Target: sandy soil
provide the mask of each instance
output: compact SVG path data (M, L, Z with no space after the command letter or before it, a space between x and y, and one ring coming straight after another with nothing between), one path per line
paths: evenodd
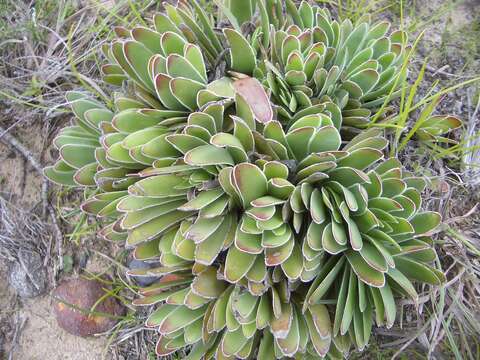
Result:
M82 338L71 335L59 328L52 313L51 300L50 296L46 295L38 298L26 300L18 301L17 304L14 317L20 320L26 319L25 325L21 330L19 340L12 352L12 360L43 360L47 359L56 360L93 360L102 359L102 355L105 345L105 339L101 338ZM0 273L1 276L5 275Z
M2 355L11 360L94 360L101 359L106 345L106 339L102 337L81 338L71 335L60 328L57 324L52 310L50 293L51 289L47 289L47 294L33 299L22 299L16 295L14 290L8 286L8 266L5 260L0 258L0 309L0 359ZM33 208L40 200L41 178L20 155L0 143L0 190L5 193L11 194L11 200L16 204L26 209ZM44 137L26 136L26 131L23 129L15 135L21 140L23 144L35 154L37 158L43 162L51 162L48 152L44 151L43 147ZM103 265L94 262L88 265L88 269L94 271L101 271ZM17 338L14 345L13 341L16 325L24 322L24 326L17 331ZM40 127L28 128L29 133L42 133ZM41 159L45 155L48 160Z
M20 316L27 316L28 319L17 348L14 352L13 360L42 360L46 359L57 360L91 360L102 359L102 352L104 351L105 341L103 338L85 339L68 334L57 326L56 321L52 315L49 297L41 297L43 298L27 301L23 304L23 308L19 310ZM35 337L35 341L31 340Z
M11 355L10 360L96 360L111 358L105 350L107 340L103 337L93 337L83 338L71 335L58 326L52 310L52 298L49 290L47 294L31 299L22 299L15 295L15 291L4 281L0 281L0 336L9 339L3 346L4 355ZM7 279L7 267L4 262L0 262L0 278ZM96 270L105 265L94 262L88 266L89 270ZM17 339L13 345L11 341L14 337L16 325L23 323L23 327L18 328ZM2 353L2 341L0 341L0 356Z
M41 200L39 190L43 181L37 172L35 172L23 157L12 149L0 142L0 191L10 195L12 202L23 208L27 209L32 207ZM42 163L44 155L48 155L46 161L51 162L48 152L44 151L43 144L45 140L43 137L28 136L27 131L34 131L41 134L42 130L39 125L29 129L20 128L19 132L14 135L21 140L22 144L33 153L40 163Z

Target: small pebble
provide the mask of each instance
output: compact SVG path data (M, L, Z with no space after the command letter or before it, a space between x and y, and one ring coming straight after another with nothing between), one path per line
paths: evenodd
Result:
M149 269L155 266L154 264L148 263L144 261L133 259L129 262L128 266L130 270L145 269ZM144 286L142 287L148 286L156 282L159 278L160 277L152 276L137 276L133 278L135 279L135 282L140 286Z
M125 313L125 307L115 298L111 296L105 296L105 289L108 285L97 280L89 280L81 278L76 278L65 281L54 290L53 295L55 301L54 306L54 310L59 326L68 332L74 335L83 337L105 332L111 329ZM104 316L101 314L107 314L112 316ZM103 297L102 301L97 301Z

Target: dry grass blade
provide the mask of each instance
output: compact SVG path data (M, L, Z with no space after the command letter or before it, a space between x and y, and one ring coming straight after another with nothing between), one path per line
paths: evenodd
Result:
M480 158L480 140L478 135L480 130L478 127L480 112L480 97L478 96L477 104L473 104L474 98L474 93L473 89L469 89L467 101L468 100L469 109L475 109L469 112L469 116L467 125L466 136L467 141L466 148L471 150L464 153L463 158L463 162L465 170L465 175L467 182L473 185L478 185L480 182L478 163Z

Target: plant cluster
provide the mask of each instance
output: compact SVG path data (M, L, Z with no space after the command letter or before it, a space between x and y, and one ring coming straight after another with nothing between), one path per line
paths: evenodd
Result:
M429 234L440 222L439 214L421 209L421 194L427 183L404 169L397 158L384 158L388 143L381 128L370 126L372 114L399 94L399 76L409 49L405 32L390 30L387 21L372 25L368 18L338 23L326 9L303 2L298 7L290 0L229 1L217 4L228 21L208 15L196 1L165 4L165 11L153 18L153 27L115 28L116 38L102 49L109 63L101 67L105 82L114 85L113 106L108 106L84 93L72 92L66 96L76 117L76 125L64 128L53 142L61 155L55 166L46 168L45 175L59 184L90 189L82 210L99 218L106 224L99 233L108 240L126 244L138 259L159 264L156 268L130 271L131 276L159 276L158 282L141 290L135 305L157 305L145 324L159 331L157 355L167 355L188 346L190 359L277 358L341 358L354 348L361 351L368 345L373 325L391 327L396 319L396 299L407 295L417 303L416 282L438 285L445 281L445 276L431 264L437 257Z

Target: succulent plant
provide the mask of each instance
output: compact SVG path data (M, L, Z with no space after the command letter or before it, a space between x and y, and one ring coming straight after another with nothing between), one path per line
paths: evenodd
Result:
M194 1L165 6L165 13L154 16L154 29L139 27L133 29L115 28L117 38L102 50L109 62L102 67L105 82L117 86L112 109L83 93L73 92L67 95L78 124L64 128L53 142L61 154L58 162L44 171L47 177L58 183L92 190L81 209L102 219L105 225L99 234L108 240L127 244L136 259L159 264L154 268L131 270L131 276L159 276L158 282L142 289L135 305L157 306L145 325L159 329L158 355L166 355L186 347L189 359L210 358L342 358L353 347L362 351L368 344L374 317L378 326L392 326L396 316L395 297L408 296L418 301L414 281L437 285L445 280L443 273L428 264L437 258L429 234L441 221L438 213L421 211L421 195L426 183L403 169L397 158L383 159L387 142L378 129L361 130L369 123L370 110L387 102L395 93L399 67L407 50L405 35L399 31L387 36L388 23L371 26L365 18L356 23L332 21L328 11L303 1L298 8L288 0L284 16L281 0L247 1L229 0L219 5L234 28L217 29L218 24ZM219 67L226 46L230 49L225 71ZM257 25L250 34L248 23Z
M279 114L287 117L298 110L327 99L338 105L343 111L343 127L365 127L368 123L371 110L387 102L396 95L399 72L405 54L408 50L406 33L399 31L387 35L390 26L388 22L382 22L372 26L367 18L361 19L354 25L348 20L339 23L332 18L328 10L310 6L307 2L303 2L298 10L293 6L287 4L287 11L293 21L293 25L288 23L270 30L270 51L268 56L257 63L258 68L252 73L265 72L268 85L272 92L272 99L280 106Z

